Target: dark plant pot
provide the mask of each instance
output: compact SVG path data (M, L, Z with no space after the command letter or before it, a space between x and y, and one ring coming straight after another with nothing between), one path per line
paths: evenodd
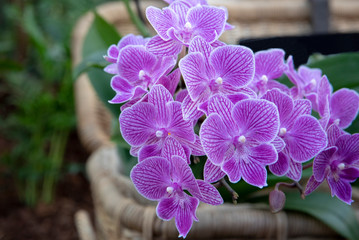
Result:
M315 53L319 53L326 55L347 52L359 51L359 33L329 33L327 34L321 34L297 36L291 36L277 37L254 39L243 39L239 41L239 44L246 46L250 48L255 52L272 48L282 48L286 53L286 59L289 55L293 56L295 66L298 67L299 65L307 63L308 57Z

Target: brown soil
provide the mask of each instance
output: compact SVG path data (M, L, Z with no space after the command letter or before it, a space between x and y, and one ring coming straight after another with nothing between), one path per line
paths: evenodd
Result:
M1 166L0 167L0 240L59 240L77 240L79 239L74 222L74 216L75 212L81 209L86 209L93 217L93 208L90 190L88 181L83 173L73 174L67 174L62 178L57 186L55 200L50 204L39 204L33 208L28 207L18 201L14 189L14 185L9 177L3 177ZM76 133L72 133L68 144L65 159L66 162L75 162L81 164L85 164L89 154L85 152L79 141Z

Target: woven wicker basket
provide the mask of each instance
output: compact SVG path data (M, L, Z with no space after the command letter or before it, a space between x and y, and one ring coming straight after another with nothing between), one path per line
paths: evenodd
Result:
M177 239L178 234L173 221L165 222L158 219L155 212L155 205L142 197L137 193L129 179L121 174L121 160L117 154L115 144L111 142L110 135L111 116L98 99L86 75L82 74L75 83L76 110L78 119L78 130L83 146L92 153L87 165L87 169L90 179L95 208L96 232L92 227L87 212L79 211L75 217L79 235L81 240L90 240L101 239L105 240L146 239ZM264 205L242 204L236 205L226 204L214 207L203 204L198 209L198 217L201 222L195 222L189 234L188 239L332 239L338 239L338 235L321 223L310 217L302 214L281 212L273 215ZM242 37L256 37L311 33L309 0L293 0L289 1L281 0L209 0L210 4L228 7L229 15L229 22L236 26L235 30L225 33L220 40L230 43L235 43ZM331 30L339 32L348 31L359 31L359 1L353 0L330 0ZM122 2L101 5L97 10L108 21L114 24L123 35L129 33L138 33L132 24ZM81 62L81 51L84 38L94 17L89 13L80 19L74 29L72 43L73 62L74 66ZM163 6L161 1L152 2L143 0L143 9L150 5Z

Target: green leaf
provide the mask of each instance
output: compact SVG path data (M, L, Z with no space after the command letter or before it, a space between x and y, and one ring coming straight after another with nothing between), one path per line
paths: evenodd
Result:
M352 53L345 53L327 56L323 58L315 58L319 60L311 59L307 67L314 68L320 68L323 74L327 75L328 78L332 85L333 85L334 91L343 88L355 88L359 87L359 52L354 52Z
M331 197L329 193L317 192L310 194L304 201L300 198L298 193L286 193L286 203L284 209L289 210L293 210L303 212L312 216L316 218L334 230L339 234L348 239L354 240L359 239L359 225L355 213L354 209L350 206L342 202L336 198Z
M110 111L116 119L119 115L121 111L120 110L120 106L122 105L116 104L110 104L108 101L112 99L115 95L115 93L110 84L111 78L112 77L101 69L95 68L91 68L87 73L90 80L99 98Z
M87 71L91 68L97 68L104 69L105 66L109 64L104 60L103 55L104 57L104 52L102 51L97 51L99 52L95 52L83 59L81 63L76 66L73 70L72 75L73 79L75 80L83 73Z
M37 49L44 58L46 55L46 48L47 44L46 39L35 18L34 9L31 5L27 5L25 8L23 17L22 22L24 28L26 32L30 37Z
M85 38L85 39L82 51L83 60L84 59L96 52L103 51L105 56L106 51L111 44L117 44L121 37L117 31L114 26L105 21L101 16L94 12L94 19L92 24Z
M106 51L109 46L113 44L117 44L121 37L114 27L110 24L105 21L101 16L94 12L94 20L85 38L82 53L84 61L74 70L73 75L75 76L84 70L89 65L96 66L100 66L103 62L102 56L106 54ZM109 104L108 102L115 94L110 85L111 76L103 71L103 69L94 68L90 68L87 73L90 80L96 92L100 99L108 109L110 109L111 113L117 118L120 112L120 105L114 104ZM99 57L101 54L101 60Z
M334 92L335 91L341 88L350 88L356 90L358 93L359 87L359 52L354 52L352 53L345 53L327 56L316 56L310 59L308 67L315 68L320 68L323 74L327 75L328 78L333 87ZM359 119L358 117L346 131L353 133L359 132Z

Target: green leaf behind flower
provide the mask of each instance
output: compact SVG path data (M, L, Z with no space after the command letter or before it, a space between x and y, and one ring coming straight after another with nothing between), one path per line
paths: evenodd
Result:
M304 200L300 198L298 193L294 192L290 193L286 193L286 203L284 209L287 210L293 210L306 213L316 218L334 230L339 234L346 238L351 240L355 240L359 239L359 225L355 213L354 209L350 206L342 202L336 198L331 197L329 193L319 192L315 192L308 196Z

